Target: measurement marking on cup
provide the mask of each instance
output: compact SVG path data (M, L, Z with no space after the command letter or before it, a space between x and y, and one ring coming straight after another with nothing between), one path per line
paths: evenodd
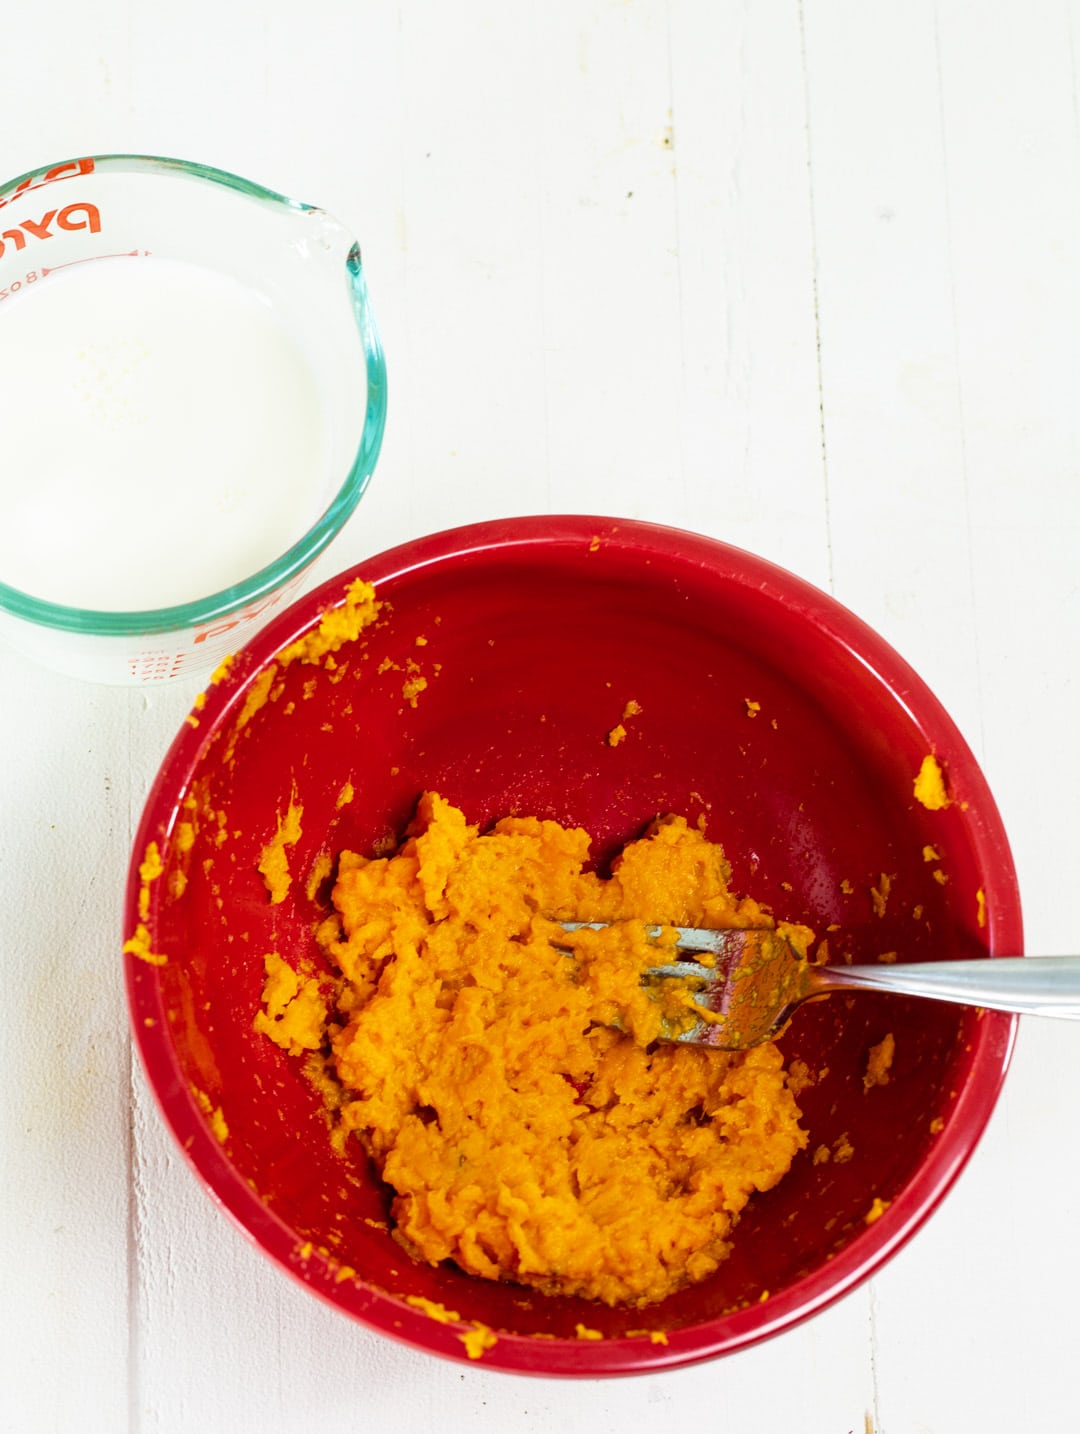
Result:
M79 264L94 262L100 259L128 257L149 256L151 251L135 249L121 253L97 255L89 256L85 258L74 260L51 266L43 267L41 272L43 277L58 270L72 267Z
M13 280L9 286L0 288L0 302L18 292L26 285L36 282L43 276L42 272L36 270L26 271L21 279Z
M44 266L39 270L31 270L5 288L0 286L0 301L13 295L25 286L60 270L105 259L128 257L150 257L153 251L135 249L118 253L95 255L51 266Z

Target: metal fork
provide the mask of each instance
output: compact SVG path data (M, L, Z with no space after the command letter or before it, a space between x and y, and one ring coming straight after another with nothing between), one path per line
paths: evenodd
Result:
M644 985L674 978L687 980L703 1016L687 1030L671 1035L670 1040L725 1050L741 1050L766 1042L778 1034L805 1000L835 992L873 991L893 993L1014 1013L1080 1019L1080 957L1008 957L951 961L840 966L815 965L800 956L785 938L772 929L712 929L654 926L644 928L650 940L675 931L674 949L709 956L716 964L704 965L694 961L675 961L648 968L641 974ZM565 931L605 930L609 923L561 922Z

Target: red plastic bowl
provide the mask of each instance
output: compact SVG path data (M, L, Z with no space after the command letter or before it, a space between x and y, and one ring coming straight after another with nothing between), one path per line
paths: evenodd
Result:
M497 521L420 539L335 578L279 616L244 650L179 733L152 788L132 854L125 935L139 923L140 862L154 840L166 870L146 887L149 946L164 964L126 957L133 1033L165 1118L199 1178L265 1254L344 1313L423 1349L466 1360L462 1334L479 1321L498 1336L482 1362L505 1371L591 1376L668 1368L735 1350L789 1327L853 1288L896 1252L937 1205L969 1156L997 1100L1015 1034L1013 1018L892 996L835 997L802 1010L782 1042L788 1058L804 1060L815 1081L800 1096L810 1143L779 1187L752 1200L737 1230L733 1255L712 1278L642 1312L548 1297L411 1262L382 1227L386 1197L359 1154L347 1165L331 1152L318 1104L290 1058L252 1030L267 949L317 956L304 877L319 852L371 848L402 830L422 789L435 788L481 824L517 811L584 825L601 861L662 811L703 814L734 865L734 887L829 935L834 959L975 957L1022 950L1018 893L1006 836L980 769L949 717L913 671L855 616L810 586L758 558L695 534L625 520L548 516ZM244 703L279 649L313 627L356 575L372 580L393 617L361 637L336 672L292 663L279 694L251 716ZM303 838L289 855L295 879L288 901L271 906L255 864L294 788L303 809ZM913 779L930 751L945 770L952 804L932 812L913 799ZM868 1049L891 1031L896 1054L889 1084L863 1089ZM186 851L185 799L223 816L203 823ZM414 707L402 698L402 677L412 660L429 680ZM631 698L642 706L616 748L605 740ZM433 1301L460 1318L442 1323L407 1298ZM892 881L882 914L874 906L884 872ZM348 780L357 797L339 809L336 799ZM210 1115L220 1110L229 1134L220 1141ZM878 1220L865 1220L875 1199L889 1203ZM579 1339L579 1324L604 1336Z

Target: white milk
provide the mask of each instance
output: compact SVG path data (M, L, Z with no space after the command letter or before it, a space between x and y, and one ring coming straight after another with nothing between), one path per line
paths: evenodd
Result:
M50 602L114 611L158 607L199 599L243 579L280 555L311 526L344 476L325 486L327 436L315 377L302 349L265 296L197 265L167 259L117 257L81 263L50 275L0 303L0 581Z

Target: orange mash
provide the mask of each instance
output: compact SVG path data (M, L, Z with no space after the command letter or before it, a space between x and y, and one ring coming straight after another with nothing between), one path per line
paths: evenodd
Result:
M271 953L258 1028L298 1056L327 1101L338 1139L358 1136L392 1193L393 1234L414 1257L434 1264L448 1259L473 1275L616 1304L646 1305L711 1274L728 1253L733 1229L751 1194L775 1186L807 1141L780 1052L773 1043L737 1055L657 1041L686 1021L687 994L679 982L643 988L640 972L667 959L645 936L644 922L723 927L773 924L757 902L732 896L724 852L681 818L663 818L623 850L607 879L590 870L588 834L534 818L508 818L482 834L453 806L429 793L397 854L377 859L341 853L331 915L320 931L331 974L283 972L281 956ZM558 920L621 922L606 931L562 932ZM784 930L803 951L812 934L803 927Z

